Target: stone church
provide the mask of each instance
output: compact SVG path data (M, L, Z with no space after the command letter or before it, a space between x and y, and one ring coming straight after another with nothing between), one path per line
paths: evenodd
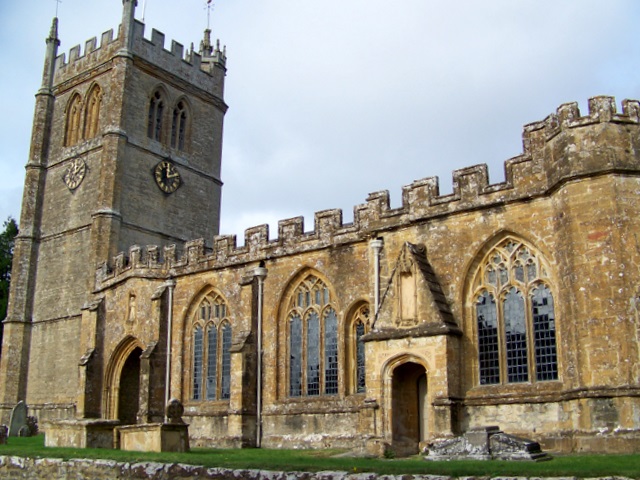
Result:
M370 452L415 452L433 439L453 436L477 427L497 425L505 432L534 439L551 451L640 452L640 102L626 99L618 110L613 97L592 97L585 113L574 103L564 104L543 120L524 126L522 154L505 162L505 182L490 185L485 164L453 172L453 193L441 196L437 178L426 178L403 187L401 207L391 208L387 191L373 193L354 209L353 223L343 223L341 210L317 211L313 230L306 230L302 218L281 220L273 237L265 225L247 229L242 247L233 235L218 235L226 54L206 31L198 52L174 42L166 46L163 34L134 19L135 0L124 0L121 28L60 55L56 18L48 38L41 87L37 94L33 129L0 366L0 413L4 424L17 401L24 400L46 434L63 422L78 425L79 438L90 438L92 429L162 421L168 398L181 400L192 446L338 447Z

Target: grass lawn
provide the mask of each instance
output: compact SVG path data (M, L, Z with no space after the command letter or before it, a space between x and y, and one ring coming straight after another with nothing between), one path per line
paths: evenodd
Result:
M516 476L537 477L572 476L585 478L590 477L619 476L640 479L640 455L575 455L554 457L551 461L541 462L472 461L428 462L417 456L403 459L369 459L340 456L341 450L279 450L253 449L211 449L197 448L188 453L155 453L129 452L117 450L95 449L44 448L43 436L28 438L9 438L8 445L0 445L0 455L12 455L35 458L44 457L69 459L73 458L110 459L123 462L152 462L179 463L236 469L258 469L280 471L308 471L335 470L351 472L375 472L381 474L425 474L459 476Z

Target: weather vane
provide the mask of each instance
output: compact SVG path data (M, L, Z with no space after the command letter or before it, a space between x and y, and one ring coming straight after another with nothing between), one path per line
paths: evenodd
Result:
M207 29L210 29L210 15L211 11L214 7L213 2L213 0L207 0L205 8L207 9Z
M55 17L58 17L58 12L59 6L62 2L62 0L54 0L56 3L56 10Z

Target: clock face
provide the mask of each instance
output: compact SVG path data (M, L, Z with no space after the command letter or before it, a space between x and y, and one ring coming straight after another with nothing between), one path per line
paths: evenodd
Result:
M64 175L63 176L63 180L69 189L72 190L76 189L80 184L84 178L86 171L86 165L83 159L77 158L70 162Z
M154 177L159 188L165 193L169 194L175 192L181 184L181 178L179 173L175 166L172 162L166 160L157 164L154 170Z

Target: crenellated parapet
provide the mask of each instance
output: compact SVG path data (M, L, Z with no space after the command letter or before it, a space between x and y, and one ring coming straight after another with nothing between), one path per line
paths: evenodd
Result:
M183 45L173 39L167 49L165 45L165 34L152 28L150 39L145 37L145 24L136 20L133 24L131 41L127 43L121 25L115 37L113 28L102 34L100 42L94 37L85 42L84 49L79 44L71 48L68 57L63 53L55 59L54 84L58 85L72 80L77 76L93 69L102 68L114 57L123 56L161 68L211 93L221 94L221 84L226 71L226 48L221 48L219 41L214 46L196 52L192 43L190 48L185 50ZM206 30L204 38L209 38L210 31Z
M487 165L477 165L453 171L453 193L441 195L438 177L429 177L416 181L402 188L402 206L391 209L388 190L371 193L363 204L354 207L354 223L344 223L340 208L316 212L314 229L306 232L303 216L279 221L277 238L270 239L268 224L246 229L243 246L238 246L236 235L215 236L211 250L206 250L204 240L188 241L179 255L175 247L132 247L127 256L122 254L100 269L97 276L97 287L101 288L133 275L156 276L176 276L202 270L248 265L262 260L352 243L376 237L379 233L446 216L523 201L549 194L567 183L587 177L611 173L640 175L640 101L628 100L622 101L622 113L617 111L614 97L599 96L589 99L588 114L583 116L576 103L563 104L544 120L526 125L523 132L523 153L504 162L505 180L491 185Z

